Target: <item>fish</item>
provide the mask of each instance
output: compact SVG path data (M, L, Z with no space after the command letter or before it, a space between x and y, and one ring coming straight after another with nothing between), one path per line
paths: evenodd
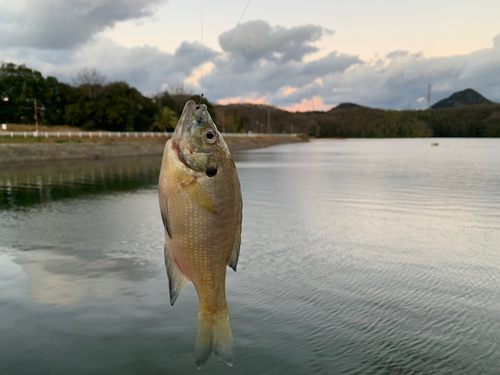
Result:
M204 104L197 105L194 101L187 101L171 139L166 143L159 178L159 201L165 236L164 254L166 270L169 282L170 302L172 306L187 283L193 283L199 299L198 329L195 347L196 363L199 368L204 365L212 354L225 364L232 366L233 360L233 338L225 291L226 271L228 266L236 271L240 252L242 225L242 200L241 189L236 167L227 145Z

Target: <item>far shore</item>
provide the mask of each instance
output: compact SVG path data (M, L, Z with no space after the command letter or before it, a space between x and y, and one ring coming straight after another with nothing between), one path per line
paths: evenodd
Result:
M62 136L58 137L52 136L46 137L41 131L38 137L34 137L32 132L28 135L11 137L7 135L0 135L0 163L9 163L79 159L101 159L115 157L162 155L165 144L170 137L169 135L137 136L139 137L123 135L119 137L115 136L110 137L105 135L101 137L97 136ZM224 138L231 152L267 147L280 144L308 141L308 137L301 135L279 135L275 134L267 135L251 135L247 136L243 135L225 135Z

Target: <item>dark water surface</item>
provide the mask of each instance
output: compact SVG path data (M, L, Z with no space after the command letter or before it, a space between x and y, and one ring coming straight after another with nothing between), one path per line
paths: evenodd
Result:
M441 139L439 147L430 147L430 139L325 141L278 146L235 155L244 197L243 241L237 274L228 269L227 291L235 342L235 364L232 369L213 359L199 373L194 363L193 350L196 333L198 302L192 285L188 285L172 308L168 302L168 287L163 262L163 232L156 192L160 158L144 158L25 166L0 165L0 374L438 374L500 374L500 139Z

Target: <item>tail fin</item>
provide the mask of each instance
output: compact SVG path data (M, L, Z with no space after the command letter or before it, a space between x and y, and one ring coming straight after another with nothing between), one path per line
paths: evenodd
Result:
M230 324L229 312L226 307L224 310L213 313L208 313L200 311L198 321L198 330L196 344L196 363L199 368L206 363L211 354L227 365L232 367L233 353L232 347L233 345L233 339Z

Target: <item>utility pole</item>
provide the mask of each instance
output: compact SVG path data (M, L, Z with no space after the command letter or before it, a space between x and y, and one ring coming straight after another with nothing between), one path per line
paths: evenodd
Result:
M270 102L268 97L268 104L267 121L267 132L269 135L270 131Z
M431 105L431 84L429 84L428 87L427 104L427 109L430 109Z
M39 133L39 131L38 116L37 103L35 98L34 100L34 104L35 116L36 132L37 137Z

